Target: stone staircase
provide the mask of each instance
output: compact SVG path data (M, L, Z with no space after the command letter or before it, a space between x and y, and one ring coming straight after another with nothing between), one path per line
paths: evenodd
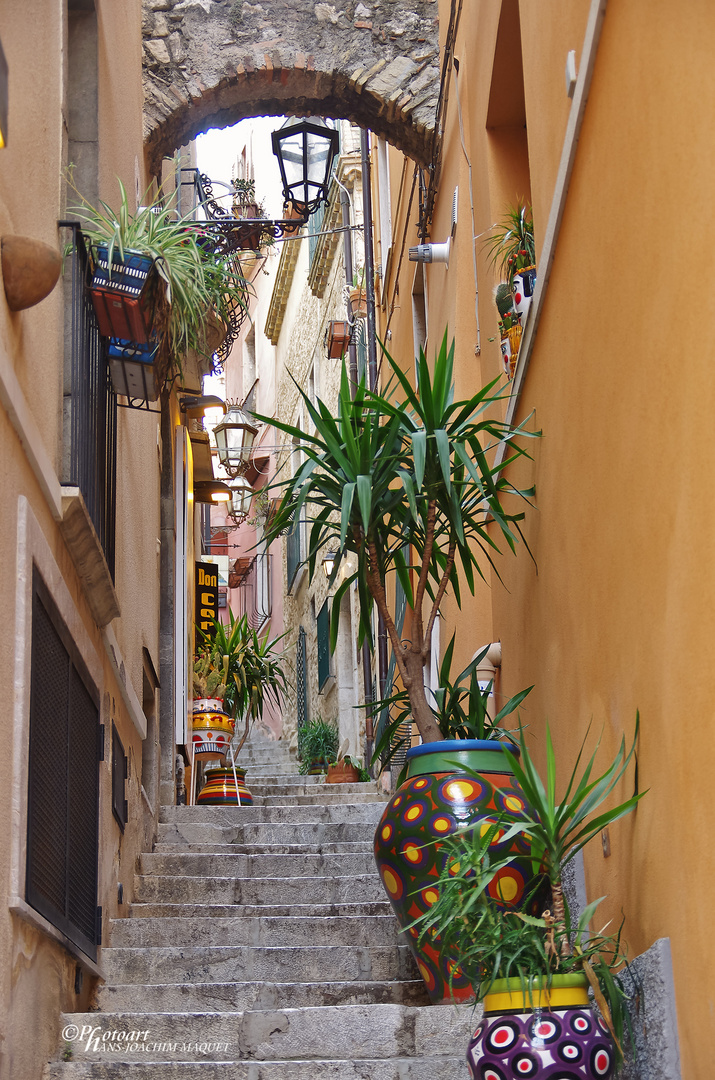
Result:
M98 1012L63 1014L60 1027L74 1024L71 1060L50 1063L46 1080L116 1080L313 1080L467 1080L464 1053L476 1020L470 1009L428 1005L425 991L382 889L372 856L372 837L385 801L374 784L325 785L322 777L300 777L285 745L255 738L240 753L254 801L253 807L164 807L155 850L142 856L130 917L111 922L111 944L100 956L107 980L98 993Z

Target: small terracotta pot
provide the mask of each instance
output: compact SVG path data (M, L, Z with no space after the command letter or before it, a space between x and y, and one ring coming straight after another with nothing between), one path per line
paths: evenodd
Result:
M24 310L42 301L53 289L58 281L62 265L62 257L59 251L48 244L30 237L15 235L3 236L1 243L1 256L4 287L8 305L11 311Z
M351 764L342 761L335 764L328 765L326 783L340 784L343 783L355 783L359 782L359 775L357 769Z

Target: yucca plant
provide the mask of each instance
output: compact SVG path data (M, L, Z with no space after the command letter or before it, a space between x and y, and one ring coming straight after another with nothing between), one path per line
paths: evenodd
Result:
M371 642L373 601L384 619L401 680L408 694L412 717L425 741L441 740L442 733L425 694L424 666L430 655L434 622L448 587L460 601L460 574L472 593L476 575L484 576L484 563L493 565L500 548L493 534L515 551L524 512L504 508L502 497L514 494L528 501L534 489L516 489L503 474L511 462L526 453L520 441L535 437L525 424L513 427L493 417L501 397L496 380L466 399L455 401L453 379L454 343L448 348L446 332L431 372L423 351L419 356L416 390L388 353L384 353L393 378L382 392L370 392L362 380L352 394L347 372L343 369L336 416L322 400L315 403L300 389L313 429L311 434L271 417L259 417L298 441L306 460L291 477L275 481L283 491L281 502L265 534L269 543L306 513L311 521L308 562L311 579L323 549L336 551L330 585L335 586L345 556L357 555L357 567L338 584L332 605L331 647L335 648L341 599L355 581L360 603L359 639ZM409 641L398 631L388 599L388 575L399 578L412 614ZM491 463L498 444L506 445L505 457L498 469Z
M80 205L68 208L80 218L84 235L91 245L107 246L110 277L116 254L122 262L127 252L138 253L153 259L159 284L152 299L155 312L154 327L160 342L160 350L168 363L180 364L180 358L190 349L203 354L205 347L207 320L211 311L227 326L235 309L248 310L251 288L233 262L204 248L196 241L202 237L193 217L178 217L171 206L164 206L159 199L151 200L147 191L144 197L149 202L131 214L126 189L119 179L120 200L118 211L103 200L95 208L74 187L70 172L69 182L80 199Z

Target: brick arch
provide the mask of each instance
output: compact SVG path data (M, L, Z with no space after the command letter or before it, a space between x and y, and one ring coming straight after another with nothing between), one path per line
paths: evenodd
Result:
M345 0L334 3L296 0L143 0L144 134L150 168L157 173L160 159L211 126L226 126L248 116L292 114L345 118L376 132L421 163L430 160L439 87L438 0Z

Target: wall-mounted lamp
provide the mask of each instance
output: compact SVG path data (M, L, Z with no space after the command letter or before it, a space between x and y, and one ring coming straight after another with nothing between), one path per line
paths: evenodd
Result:
M313 117L302 119L291 117L280 129L272 133L272 149L278 160L285 201L291 203L297 212L307 219L327 198L334 161L339 149L339 135L337 130L328 127L323 119Z
M8 67L1 41L0 43L0 150L7 145L8 139L9 88Z
M192 417L203 416L207 411L221 408L225 415L227 406L224 400L215 395L207 395L205 396L182 396L180 399L180 408L182 413L186 413L187 417Z
M330 579L332 575L337 557L337 553L333 551L328 551L324 556L322 560L322 567L327 578Z
M194 500L198 503L226 503L232 501L232 493L230 487L226 484L220 481L196 481L194 485Z
M255 419L237 405L230 405L223 420L213 428L220 462L232 478L244 473L249 464L251 451L255 437L258 432L258 425Z
M248 516L251 502L254 492L250 483L244 475L239 475L230 481L230 488L232 493L231 504L229 515L234 522L238 525L245 521Z

